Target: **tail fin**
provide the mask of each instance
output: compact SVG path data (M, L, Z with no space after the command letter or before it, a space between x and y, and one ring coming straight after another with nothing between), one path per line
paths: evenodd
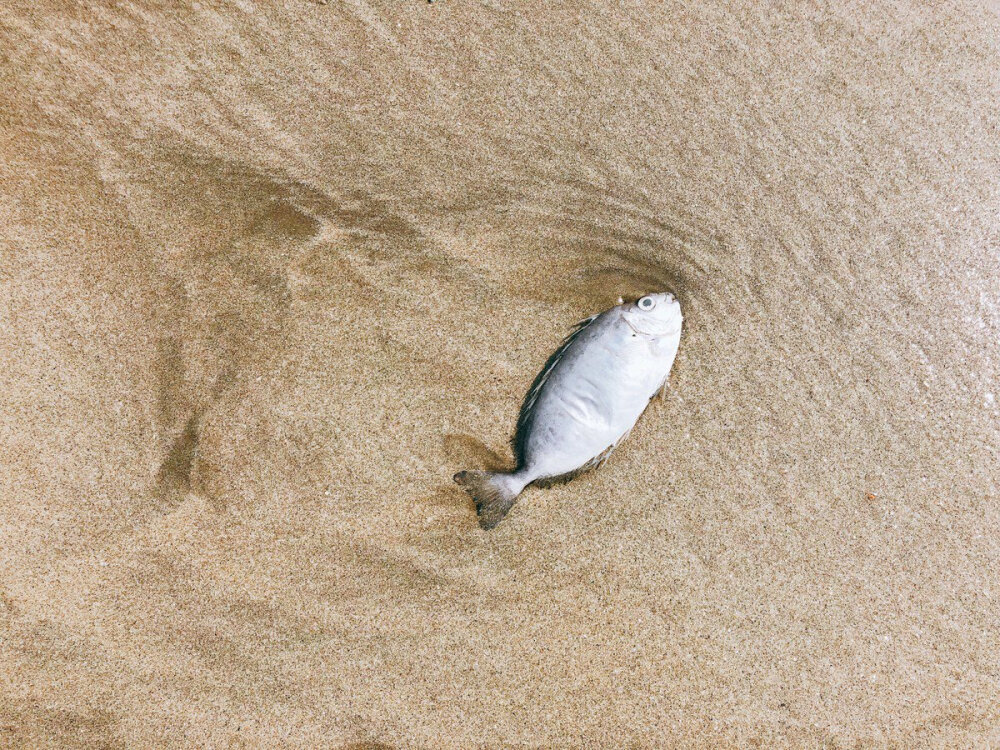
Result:
M524 484L509 473L478 471L463 471L454 475L454 480L466 490L476 503L480 526L484 529L491 529L503 519L514 503Z

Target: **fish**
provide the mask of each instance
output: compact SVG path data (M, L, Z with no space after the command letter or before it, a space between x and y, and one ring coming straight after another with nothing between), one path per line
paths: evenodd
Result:
M617 305L579 322L545 364L524 398L512 443L516 464L511 472L459 471L453 479L474 499L481 528L492 529L506 516L523 490L530 485L544 487L564 482L602 465L631 430L652 399L667 389L667 381L679 347L683 318L679 301L669 292L648 294L629 304L620 298Z

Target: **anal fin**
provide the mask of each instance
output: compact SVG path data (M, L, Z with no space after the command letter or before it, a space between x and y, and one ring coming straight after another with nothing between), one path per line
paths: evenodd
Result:
M594 457L576 469L561 475L550 477L544 477L533 482L534 485L543 488L549 487L567 482L583 474L601 467L607 460L618 445L623 440L628 436L630 430L620 437L616 442Z

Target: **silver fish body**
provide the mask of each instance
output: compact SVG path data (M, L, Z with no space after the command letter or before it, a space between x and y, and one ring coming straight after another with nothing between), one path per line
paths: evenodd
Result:
M680 306L670 293L647 295L635 303L621 304L582 322L551 357L524 400L513 443L518 466L511 472L465 471L454 477L475 498L481 526L491 528L501 521L522 490L531 483L544 486L571 478L601 464L632 428L654 395L664 387L679 346L682 322Z

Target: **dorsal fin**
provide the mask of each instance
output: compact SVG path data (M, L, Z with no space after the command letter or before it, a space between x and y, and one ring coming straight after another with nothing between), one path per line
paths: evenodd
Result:
M515 433L511 443L518 466L523 465L524 453L524 440L533 418L536 401L552 371L575 340L585 329L599 317L600 312L579 322L546 362L540 373L536 377L528 391L522 404Z

